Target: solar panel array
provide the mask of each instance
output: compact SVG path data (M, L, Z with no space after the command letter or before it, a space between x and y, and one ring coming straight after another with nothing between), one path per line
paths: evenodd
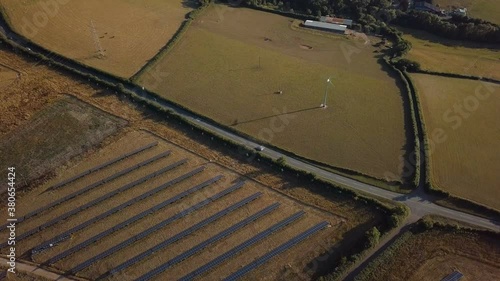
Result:
M38 232L57 223L58 222L67 218L86 209L99 203L120 193L129 189L144 182L161 174L162 173L172 169L181 165L187 162L187 158L182 160L161 169L146 176L131 183L125 185L117 189L87 203L77 208L58 217L16 237L16 240L21 240ZM6 242L1 245L1 247L7 246Z
M68 195L53 202L43 207L39 208L20 217L18 217L18 223L37 215L49 209L65 202L89 191L94 188L104 184L111 181L132 171L140 167L144 166L153 162L161 158L168 156L172 152L167 151L144 161L133 166L125 169L105 178L87 186L86 187ZM0 226L0 229L6 228L8 224L3 224L5 225ZM0 247L4 247L3 243Z
M290 224L302 217L306 213L303 211L299 211L291 216L277 223L233 248L217 257L209 262L181 278L177 281L189 281L200 275L201 275L236 255L236 254L253 245L264 239L273 233Z
M181 262L202 250L211 244L216 242L228 236L247 225L268 214L277 209L280 205L280 203L275 203L254 214L237 223L206 240L198 244L187 251L177 256L140 277L136 281L150 280L157 275L163 272L176 264Z
M87 260L76 266L69 271L70 274L75 274L80 271L86 268L96 262L101 260L126 247L143 238L144 238L171 223L179 219L184 217L193 212L223 197L240 188L244 185L244 182L239 182L228 188L184 210L173 216L168 218L157 224L138 234L134 236L91 258Z
M100 276L97 280L100 280L112 274L119 272L158 251L178 241L209 224L215 221L233 211L244 206L245 205L258 198L262 195L261 191L254 194L234 204L202 221L179 233L172 237L149 249L119 265L116 267Z
M51 190L56 189L68 184L89 174L102 169L113 164L118 162L124 159L132 156L153 147L157 146L158 142L157 141L147 145L130 152L108 161L102 164L87 170L81 173L63 181L47 189L47 190Z
M223 177L220 175L197 185L177 195L166 200L161 203L154 206L116 225L111 228L96 235L59 254L55 256L48 260L45 264L52 264L80 250L105 237L147 216L171 204L176 202L189 195L197 191L214 183Z
M287 250L292 247L319 231L325 228L329 225L327 222L321 222L296 236L290 240L282 244L276 248L272 250L266 254L256 259L256 260L240 269L223 280L226 281L232 281L236 280L240 278L244 275L253 270L259 266L265 263L272 258L277 255Z
M449 275L442 279L441 281L457 281L461 279L464 275L462 273L458 271L454 271Z
M168 187L172 186L193 176L201 172L205 169L205 165L176 178L165 183L136 197L129 200L105 212L100 214L85 222L59 235L45 242L39 246L35 247L32 251L32 253L38 253L45 249L49 248L69 238L71 234L72 234L91 225L92 224L105 218L129 206L147 198L159 192ZM65 219L76 212L72 211L60 216ZM91 206L87 204L79 208L87 208ZM103 200L92 200L98 202L93 204L94 205ZM59 221L56 217L56 222Z

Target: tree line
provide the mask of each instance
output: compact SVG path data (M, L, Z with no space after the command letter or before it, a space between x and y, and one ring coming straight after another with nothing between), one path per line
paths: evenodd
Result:
M235 4L260 7L264 6L287 12L310 15L312 17L316 17L328 15L353 19L356 23L352 29L361 30L368 33L383 33L389 24L395 24L403 26L426 31L436 35L451 39L493 43L500 43L500 27L495 24L479 19L470 18L466 16L455 15L450 18L443 18L428 12L412 10L404 11L394 8L391 0L223 0L221 1ZM197 0L202 4L206 4L212 0Z

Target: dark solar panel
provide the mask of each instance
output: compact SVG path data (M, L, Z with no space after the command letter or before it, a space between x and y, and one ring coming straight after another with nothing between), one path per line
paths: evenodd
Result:
M136 215L116 225L111 228L96 235L61 253L53 257L46 262L48 264L52 264L68 256L113 233L159 210L171 204L176 202L189 195L203 188L208 186L221 179L223 176L218 176L199 184L175 196L168 199L163 202Z
M179 233L155 246L132 258L100 276L98 280L105 278L111 274L114 274L125 269L130 266L147 257L153 253L159 251L167 246L176 242L191 234L196 231L217 220L231 212L243 206L260 197L263 193L259 192L244 199L221 211L198 223Z
M240 188L244 185L244 182L240 182L220 192L215 195L204 200L184 210L173 216L168 218L144 231L139 234L132 237L93 257L87 260L76 266L69 271L70 274L74 274L80 271L94 263L103 259L122 249L147 236L161 229L171 223L186 216L191 213L223 197Z
M225 281L233 281L238 279L266 262L275 256L285 251L299 243L307 238L312 235L328 226L328 222L322 222L301 233L290 240L284 243L262 256L256 259L256 260L240 269L228 277L223 280Z
M272 226L249 239L240 244L228 251L222 254L209 262L183 277L178 280L181 281L185 281L192 280L196 277L208 271L227 260L233 257L240 252L264 239L273 233L290 224L302 217L306 213L303 211L299 211L293 215L277 223Z

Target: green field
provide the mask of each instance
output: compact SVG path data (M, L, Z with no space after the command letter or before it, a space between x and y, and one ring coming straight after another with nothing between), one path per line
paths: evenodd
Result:
M357 171L381 179L387 172L398 176L390 180L400 180L401 170L400 165L406 141L405 136L401 90L397 85L397 80L389 75L377 61L379 55L371 45L342 36L329 34L320 36L309 30L303 30L292 24L293 20L276 15L243 8L234 9L221 6L212 6L196 19L173 49L156 62L139 77L138 83L163 96L217 121L297 154L335 166ZM331 76L334 84L328 86L328 109L319 108L325 93L326 81ZM346 56L350 51L353 56Z
M499 85L471 80L448 78L437 76L421 74L414 74L411 78L415 81L422 105L427 134L431 144L430 148L431 180L434 185L454 195L468 199L500 210L500 195L498 191L500 159L500 120L497 115L500 107Z
M497 0L435 0L433 4L438 4L442 8L454 7L453 6L462 8L464 7L468 9L468 16L483 19L500 25L500 6Z
M412 47L407 56L408 59L416 61L420 63L423 69L432 71L453 73L493 78L500 80L500 50L496 46L474 44L451 40L444 39L426 32L404 28L399 29L406 34L402 37L411 42Z

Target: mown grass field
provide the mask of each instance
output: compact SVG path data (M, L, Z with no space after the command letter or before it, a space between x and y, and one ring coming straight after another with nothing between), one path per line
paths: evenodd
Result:
M500 149L500 120L498 116L498 109L500 105L499 86L494 84L476 81L450 78L420 74L413 74L412 78L415 82L421 102L428 138L432 144L430 150L431 178L434 185L455 195L495 208L500 210L500 193L498 192L500 157L498 153Z
M378 257L373 262L380 266L372 266L372 272L364 271L353 280L360 281L387 281L406 280L410 281L431 280L441 280L456 270L460 271L463 275L462 280L498 280L500 261L498 254L500 247L497 236L490 233L483 233L470 230L456 230L435 227L424 231L408 230L394 242L400 245L395 249L388 248Z
M500 81L500 51L497 47L490 45L483 45L444 39L426 32L404 28L399 29L406 34L402 37L411 42L412 47L407 56L408 59L416 61L421 64L422 69L434 71L470 75L493 78Z
M48 49L83 63L103 70L122 77L130 77L135 73L165 45L179 28L187 13L192 10L191 1L170 0L166 1L158 0L135 1L129 0L109 0L105 1L93 0L81 1L1 0L0 3L8 21L13 29L24 36ZM99 59L91 24L92 20L97 36L104 52L105 56ZM47 7L47 3L57 4Z
M445 9L453 7L453 6L462 8L464 7L468 9L468 16L483 19L500 25L500 7L497 0L435 0L433 4L439 4L441 8L445 8Z
M378 54L370 44L336 35L319 35L292 26L293 19L243 8L231 8L216 5L209 8L194 21L177 45L139 77L138 83L162 95L195 111L264 141L309 158L383 179L386 172L401 176L400 164L406 142L405 138L402 99L396 79L388 75L377 62ZM326 81L331 76L334 84L328 86L328 109L319 108L325 93Z

